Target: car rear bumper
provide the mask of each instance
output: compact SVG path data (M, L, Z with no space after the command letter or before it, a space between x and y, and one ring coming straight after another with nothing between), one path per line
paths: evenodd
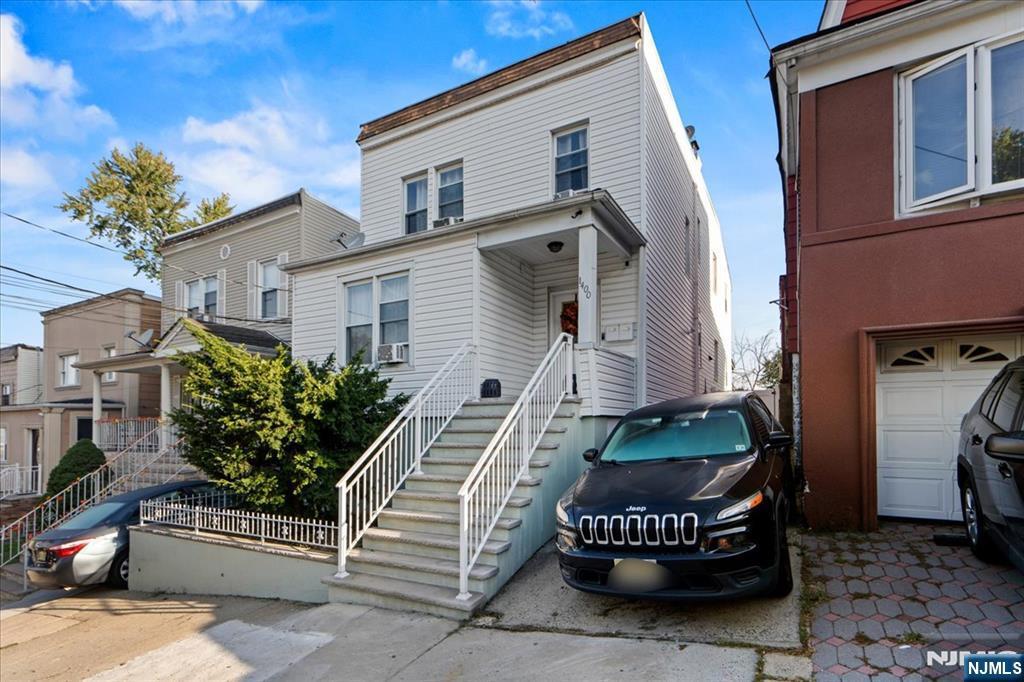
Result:
M683 555L667 555L649 556L644 559L666 569L667 584L652 590L631 590L612 584L609 577L618 559L635 559L637 556L618 556L611 553L586 550L559 550L559 565L563 580L571 587L583 591L636 598L666 600L717 600L741 597L763 593L771 588L778 570L773 551L763 550L756 547L733 555L714 557L699 552Z
M55 589L67 587L76 587L100 583L108 577L113 557L112 555L78 555L60 559L48 566L42 566L30 561L27 567L27 576L30 583L41 589Z

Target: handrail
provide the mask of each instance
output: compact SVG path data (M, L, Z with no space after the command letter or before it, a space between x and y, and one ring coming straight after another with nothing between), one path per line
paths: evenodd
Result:
M18 464L0 465L0 500L15 496L33 494L37 495L41 493L40 486L40 480L41 466L33 466L17 463Z
M572 393L573 375L573 340L569 334L562 333L555 341L459 490L460 528L460 554L459 599L470 599L469 574L520 479L528 469L530 459L564 398ZM486 489L482 495L476 495L482 486Z
M149 437L165 425L161 424L143 436L95 470L73 482L0 530L0 567L20 556L27 542L33 537L53 527L99 500L109 496L116 486L131 478L176 448L180 440L154 453L135 449L136 445ZM145 458L140 462L139 456Z
M356 545L409 475L420 470L422 457L467 400L478 395L475 369L476 355L474 346L468 341L463 343L345 473L337 484L339 494L338 577L346 577L346 556Z

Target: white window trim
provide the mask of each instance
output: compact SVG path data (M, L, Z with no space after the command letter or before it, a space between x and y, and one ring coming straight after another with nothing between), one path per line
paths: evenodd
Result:
M432 219L430 182L429 173L425 171L420 173L403 178L401 186L401 203L402 211L401 230L403 236L409 236L420 232L408 233L407 219L410 214L425 211L426 217L426 226L423 232L431 229ZM413 211L409 211L408 200L408 187L411 183L422 181L426 184L425 198L426 204L424 208Z
M440 219L441 205L440 193L442 188L449 185L441 185L441 178L443 173L460 168L462 169L462 179L459 181L463 188L461 201L463 205L463 210L461 216L455 216L456 219L464 219L465 213L465 168L462 160L436 167L434 170L435 183L436 207L436 215L434 219ZM428 229L432 229L433 225L433 220L431 220L429 201L428 202ZM429 187L429 178L428 180L428 189Z
M589 191L589 187L593 184L592 169L593 158L590 153L592 138L589 131L590 125L589 120L559 129L551 130L550 139L551 153L549 157L550 169L550 192L553 197L557 192L557 139L562 136L582 130L587 130L587 142L586 146L587 156L588 186L575 191L583 192Z
M101 376L101 382L108 384L117 383L117 373L113 371L103 372ZM103 347L104 358L112 358L117 356L118 352L116 345L111 344Z
M286 273L280 270L281 263L286 262L287 254L281 255L256 261L256 306L255 317L261 321L272 321L284 319L288 316L284 313L286 309L285 298L287 294L285 283ZM263 265L272 264L278 267L278 284L276 288L277 296L277 304L276 315L272 317L264 316L263 311L263 299L262 295L264 290L263 273Z
M415 277L413 267L407 266L396 269L392 268L372 273L361 273L348 280L338 279L338 299L340 307L339 322L337 332L337 362L343 366L347 361L347 311L347 287L371 283L371 296L372 312L370 353L364 360L367 366L377 366L376 351L381 342L380 331L380 281L401 276L408 276L407 298L408 302L408 350L406 362L388 366L389 371L402 370L411 370L415 368L415 295Z
M80 371L70 365L75 363L67 363L67 371L74 371L77 379L74 383L66 383L65 358L76 358L80 357L79 352L72 352L59 355L58 380L58 388L74 388L80 386Z
M188 280L183 283L184 311L184 316L189 317L192 309L190 306L189 293L189 289L191 285L195 284L201 287L200 293L201 299L201 303L198 309L199 315L205 315L205 307L206 285L208 280L213 280L216 285L216 300L214 318L220 317L225 313L221 309L221 302L224 296L222 289L223 283L218 275L208 275Z
M1024 189L1024 179L995 183L991 183L991 51L1000 47L1024 39L1024 32L1015 31L987 40L978 42L916 67L898 75L896 79L897 101L895 142L897 146L896 164L898 175L896 186L897 217L906 217L988 196ZM912 80L966 55L967 59L967 97L968 160L974 158L974 163L968 163L968 182L963 186L913 202L912 171L912 156L907 153L910 134L908 123L911 119L912 95L909 85Z

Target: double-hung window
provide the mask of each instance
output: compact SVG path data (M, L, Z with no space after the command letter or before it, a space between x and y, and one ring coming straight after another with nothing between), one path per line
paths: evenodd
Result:
M554 145L555 190L556 194L570 190L586 190L589 185L589 162L588 131L587 127L583 127L555 134Z
M460 165L439 170L437 174L438 180L438 219L463 218L463 167Z
M117 350L116 346L107 346L103 348L104 357L113 359L117 354ZM110 371L102 373L102 381L108 383L116 381L116 372Z
M1024 33L963 48L906 72L899 77L900 111L900 200L903 210L912 210L969 199L986 194L1024 188Z
M392 344L409 343L409 326L408 275L401 275L379 279L379 318L380 332L379 336L381 344Z
M196 318L203 316L214 318L218 314L217 305L219 284L217 277L212 276L191 281L186 284L187 294L187 307L189 317Z
M278 258L259 262L259 319L274 319L279 317L279 300L281 276L278 265Z
M363 361L368 363L372 361L373 313L373 281L346 285L346 325L345 334L346 362L350 361L361 352Z
M427 230L427 178L423 176L405 181L404 189L405 199L405 231L407 235Z
M408 273L377 276L369 280L346 284L345 289L345 347L344 358L350 362L361 350L363 361L368 364L377 360L374 347L387 344L410 344L410 278Z
M60 356L59 375L59 385L63 387L79 385L79 370L73 365L77 364L79 356L77 353L73 353Z

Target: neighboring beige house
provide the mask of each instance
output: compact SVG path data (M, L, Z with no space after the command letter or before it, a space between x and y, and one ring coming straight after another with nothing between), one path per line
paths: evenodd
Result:
M21 444L14 441L12 437L20 437L24 425L23 410L18 407L28 403L38 402L42 397L42 368L43 348L22 344L15 344L0 348L0 466L22 462L24 453Z
M42 349L25 346L3 348L3 390L10 386L11 402L0 407L2 419L3 460L8 465L40 470L40 485L45 487L48 475L70 445L82 438L100 439L94 423L97 419L112 420L123 418L155 417L159 411L157 376L125 375L114 372L87 373L80 370L77 364L132 353L140 347L138 340L148 330L156 331L159 325L160 300L137 289L127 288L43 312L44 344Z
M151 382L152 391L149 414L164 416L182 404L181 379L184 370L173 356L199 348L179 319L188 316L200 322L209 332L256 352L272 354L280 343L290 344L292 298L290 280L278 267L292 260L329 255L345 249L342 244L360 231L358 221L301 190L228 217L168 237L163 244L162 292L165 303L155 324L160 333L153 347L114 357L84 359L77 364L79 371L96 376L112 372L122 376L144 377ZM140 415L128 414L129 419L119 421L115 430L104 430L103 449L116 450L129 444L132 439L147 432L146 424L132 418ZM95 393L90 407L94 416L104 409ZM165 445L168 432L159 434Z

